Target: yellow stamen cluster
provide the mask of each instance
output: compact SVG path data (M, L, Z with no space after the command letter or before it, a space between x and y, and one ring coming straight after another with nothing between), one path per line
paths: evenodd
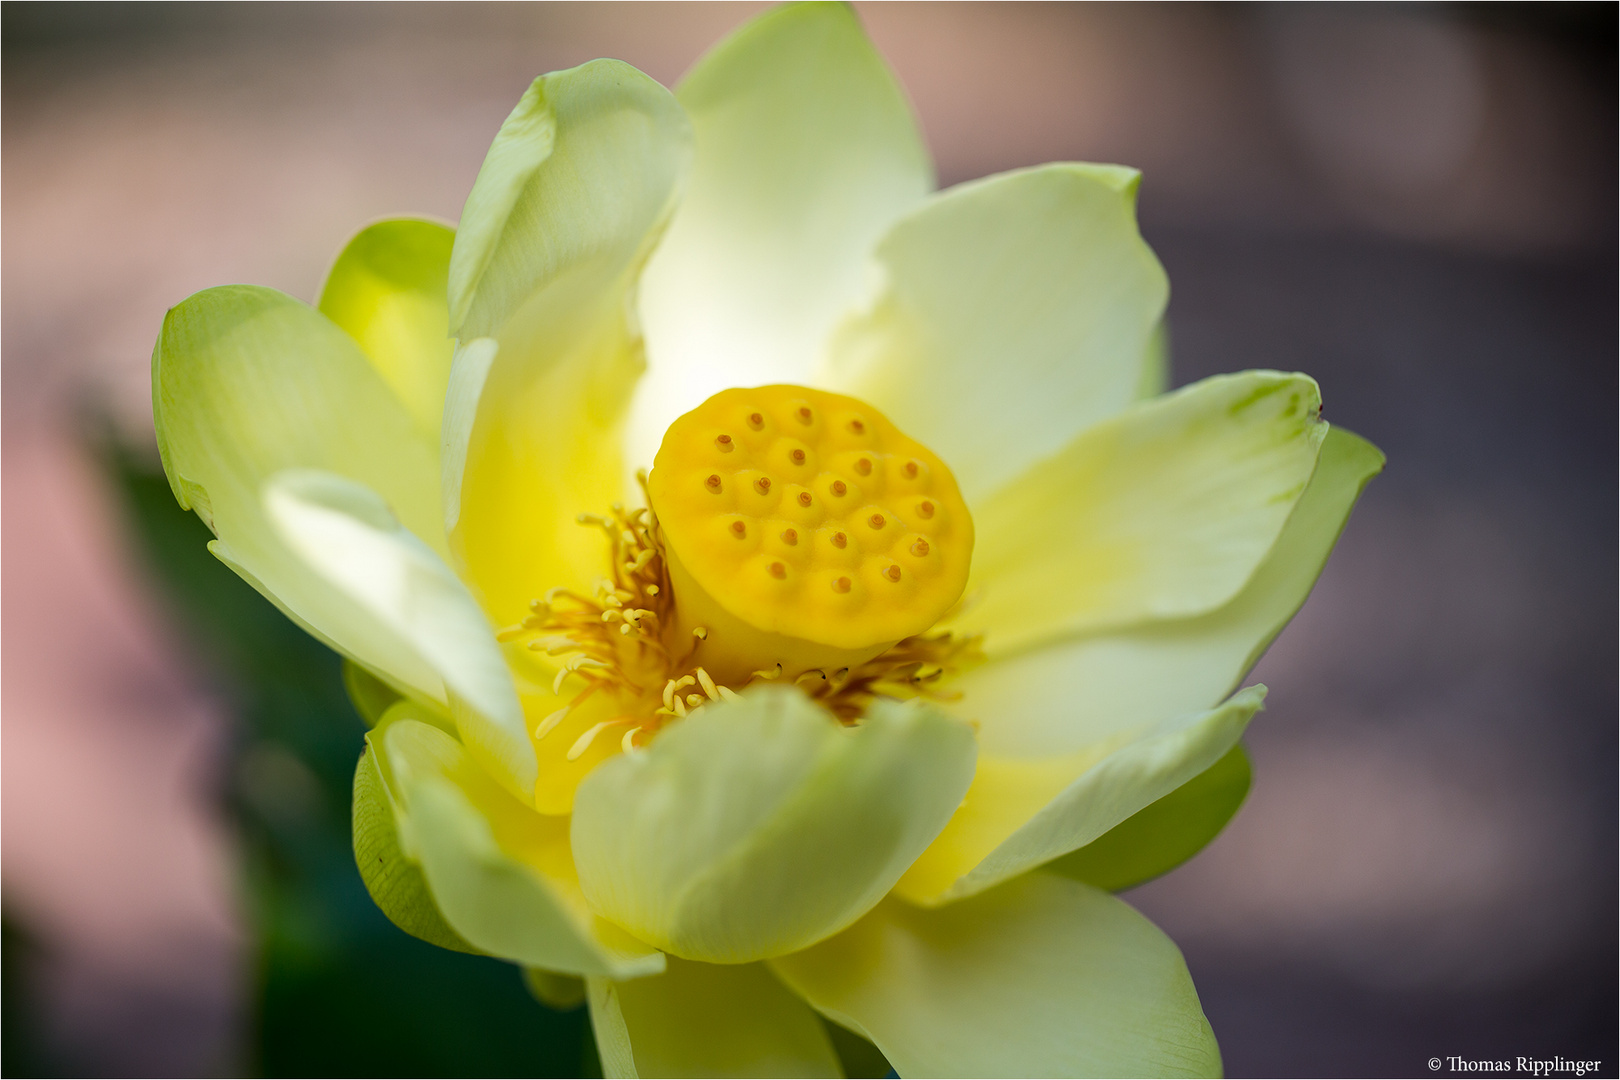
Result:
M551 689L560 694L570 684L581 687L566 703L539 721L532 734L542 741L596 695L613 702L612 714L579 733L565 755L568 761L580 759L603 732L623 727L619 745L626 752L641 746L663 726L708 703L736 697L734 687L717 680L695 658L709 632L701 626L681 633L659 522L650 509L627 510L616 504L608 516L580 514L579 523L602 530L610 543L612 575L598 580L591 595L560 588L532 602L529 616L497 633L502 641L527 639L526 648L560 660ZM978 658L977 639L964 640L942 633L907 638L877 657L854 666L801 672L792 681L846 724L856 723L874 696L947 698L937 685L946 674L973 663ZM781 664L734 681L737 688L784 677Z

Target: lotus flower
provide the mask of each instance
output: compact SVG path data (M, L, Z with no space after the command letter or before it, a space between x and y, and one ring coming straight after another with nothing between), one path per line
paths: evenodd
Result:
M626 64L604 60L536 79L498 132L455 229L423 219L384 220L360 232L335 263L315 308L268 289L233 285L198 293L168 313L152 361L157 435L175 495L214 531L213 553L344 657L352 697L373 726L355 778L355 851L372 897L400 927L433 943L521 963L544 999L586 995L607 1075L838 1075L833 1037L864 1036L904 1075L1216 1074L1220 1054L1178 949L1112 892L1172 868L1222 828L1249 785L1239 738L1265 693L1240 681L1305 598L1380 453L1321 420L1317 385L1304 375L1252 370L1165 392L1165 275L1134 222L1138 173L1116 166L1056 163L934 192L929 159L899 87L845 6L804 5L767 12L710 52L673 94Z

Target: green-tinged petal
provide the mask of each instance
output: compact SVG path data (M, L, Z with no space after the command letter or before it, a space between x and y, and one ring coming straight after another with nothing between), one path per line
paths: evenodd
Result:
M394 634L439 674L447 691L450 710L463 742L494 776L523 799L531 798L538 772L535 755L511 676L488 621L464 585L438 555L401 526L375 492L342 477L317 470L287 470L271 478L264 492L266 515L286 545L354 605L374 618L380 633Z
M524 972L524 981L532 996L550 1008L566 1011L577 1008L586 1002L586 986L583 977L554 972L534 967L525 967Z
M318 308L354 338L431 444L437 446L453 347L448 328L447 282L454 229L430 220L402 218L380 221L365 228L351 240L333 266L321 291Z
M1072 639L974 668L952 686L964 695L953 711L978 723L981 746L991 756L1021 758L1067 755L1169 717L1207 709L1230 694L1306 599L1364 486L1382 467L1383 457L1373 445L1341 428L1330 428L1321 448L1317 468L1276 543L1245 588L1225 606L1202 616Z
M357 712L368 726L375 726L389 707L402 697L395 689L350 659L345 657L342 668L344 685L349 697Z
M1141 369L1141 376L1136 395L1137 400L1147 400L1165 393L1170 389L1170 345L1168 328L1162 319L1148 341Z
M1065 445L1074 434L1120 411L1136 399L1152 334L1166 305L1167 287L1164 271L1139 235L1134 215L1138 173L1115 166L1058 164L996 176L948 190L897 223L876 249L887 284L870 311L847 323L834 339L827 375L830 387L870 402L949 463L970 505Z
M780 7L754 19L703 57L676 91L694 126L696 153L692 177L675 219L643 277L640 306L648 341L650 373L637 398L630 438L633 461L648 466L669 422L725 387L808 381L837 320L860 300L867 284L867 263L876 242L895 219L921 202L933 186L931 165L902 90L846 4L809 4Z
M1206 771L1130 817L1088 845L1046 864L1045 869L1113 892L1129 888L1173 870L1203 849L1224 827L1240 807L1251 785L1251 765L1240 743Z
M383 774L395 794L402 851L419 863L439 910L456 933L483 952L552 971L631 978L661 971L663 956L592 914L578 886L570 851L566 819L540 815L499 787L449 734L420 720L417 707L402 701L368 737L384 767Z
M803 952L771 962L783 981L829 1017L866 1034L887 1056L900 1076L938 1077L1215 1076L1221 1072L1220 1052L1176 945L1146 919L1108 893L1055 876L1036 872L980 896L941 909L925 911L890 899L844 933Z
M1030 469L975 508L976 544L968 595L976 598L957 622L984 632L989 655L1005 655L1058 636L1192 615L1216 609L1237 594L1271 550L1315 468L1327 425L1318 419L1320 400L1316 384L1306 376L1254 371L1209 379L1140 405L1081 434L1054 457Z
M442 703L445 694L438 674L415 653L290 552L264 518L260 491L267 478L287 468L320 468L344 475L377 491L412 532L437 550L444 550L438 502L437 454L353 340L321 314L279 291L249 286L226 286L196 294L168 312L153 355L154 416L165 470L181 506L196 510L218 537L210 549L305 628L400 688Z
M671 93L626 64L601 60L537 79L502 126L478 175L458 227L449 270L451 325L461 344L453 364L443 434L445 520L466 576L495 620L504 624L523 618L528 602L556 585L582 587L601 573L605 551L599 531L578 527L576 514L602 511L624 495L620 439L625 409L644 364L633 299L636 278L671 212L690 152L690 127Z
M394 924L415 937L454 951L480 953L449 926L436 904L419 867L400 850L393 797L383 777L374 748L369 743L359 759L354 780L352 816L354 854L361 876L374 902Z
M671 959L664 974L622 983L596 977L588 980L591 1017L606 1077L841 1077L838 1059L817 1013L785 989L763 964L716 965Z
M1087 844L1209 768L1232 748L1263 701L1266 688L1254 685L1211 711L1171 719L1065 756L1034 759L1005 758L986 753L980 757L973 784L951 822L896 885L896 894L914 903L933 905L972 895Z
M599 766L579 787L574 808L572 839L582 885L594 908L638 937L680 957L723 963L745 962L795 950L837 931L869 909L934 838L960 802L973 774L974 742L971 729L928 706L878 701L858 727L847 729L796 690L768 687L705 708L663 731L644 752L622 755Z

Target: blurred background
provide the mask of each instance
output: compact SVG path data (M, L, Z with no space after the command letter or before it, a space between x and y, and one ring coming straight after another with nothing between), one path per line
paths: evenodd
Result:
M1374 439L1389 454L1310 602L1256 672L1274 690L1250 737L1256 787L1228 831L1187 867L1127 896L1182 945L1233 1075L1413 1075L1433 1056L1600 1058L1611 1076L1617 1055L1616 360L1616 7L1612 5L1263 6L855 5L912 96L945 184L1065 157L1140 166L1142 227L1170 271L1175 382L1254 365L1306 370L1322 382L1329 418ZM757 4L516 5L5 5L3 12L3 308L3 1070L7 1075L422 1074L588 1075L596 1065L584 1013L542 1009L507 964L437 951L398 932L370 905L348 852L348 790L363 728L344 699L336 662L203 552L204 528L176 507L156 464L149 403L149 353L166 307L214 283L260 282L312 300L329 260L363 221L404 211L455 219L492 136L533 75L606 54L670 83Z

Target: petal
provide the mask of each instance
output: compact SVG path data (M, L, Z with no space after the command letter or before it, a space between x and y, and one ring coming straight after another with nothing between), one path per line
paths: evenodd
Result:
M1315 383L1306 376L1249 372L1212 378L1140 405L1083 433L1056 456L1030 469L974 509L977 532L970 592L978 601L957 621L985 632L987 652L1002 655L1059 635L1192 615L1217 608L1238 593L1270 551L1314 470L1327 425L1319 420L1320 400Z
M1077 638L984 665L969 672L954 685L964 695L954 711L979 722L983 751L994 756L1026 758L1065 755L1167 717L1204 710L1228 696L1306 599L1365 484L1382 468L1383 456L1373 445L1341 428L1330 428L1322 447L1317 468L1271 552L1238 596L1217 610L1201 616Z
M394 800L383 778L376 751L369 741L357 765L354 781L352 813L354 855L363 880L374 902L394 924L413 936L448 949L471 953L480 952L452 929L437 906L418 865L404 855L399 845Z
M437 447L453 346L448 330L447 281L454 229L430 220L402 218L380 221L365 228L351 240L333 266L322 289L318 308L355 339L430 443Z
M581 883L594 909L644 940L680 957L722 963L746 962L803 947L846 926L871 907L938 833L959 803L973 773L974 742L970 728L928 707L879 701L858 728L847 729L796 690L764 687L733 701L710 705L663 731L644 752L622 755L602 764L578 787L572 834Z
M450 709L464 743L486 768L519 797L531 798L538 768L510 673L483 612L445 562L401 526L374 492L339 476L315 470L288 470L273 477L265 486L265 514L287 547L374 623L374 634L390 636L436 671L447 690Z
M633 461L649 466L668 423L724 387L806 382L838 318L859 301L866 287L866 263L878 239L896 218L922 201L933 186L931 164L902 90L846 4L805 4L780 7L749 22L701 59L676 92L693 124L697 151L692 178L673 223L642 279L640 306L649 344L651 371L637 398L631 434Z
M319 313L283 293L251 286L226 286L196 294L168 312L153 355L154 417L165 470L181 506L196 510L218 537L210 549L311 633L397 685L430 700L445 700L438 674L358 612L288 550L265 520L260 499L262 482L285 468L327 468L378 491L415 535L442 551L443 535L438 508L437 454L352 339Z
M400 699L401 695L385 682L350 659L345 658L342 667L344 685L353 706L368 726L374 727L388 708Z
M1251 767L1241 742L1204 772L1130 817L1091 843L1045 865L1044 869L1111 891L1121 891L1166 873L1196 855L1222 830L1241 805L1251 785Z
M838 1059L817 1013L785 989L763 964L721 966L670 959L663 975L621 983L595 977L589 980L591 1019L606 1077L841 1077Z
M1062 447L1075 433L1126 408L1137 396L1152 335L1168 299L1165 273L1138 233L1135 217L1137 172L1113 166L1058 164L996 176L950 189L897 223L876 248L887 286L869 311L846 324L833 341L827 376L830 387L866 400L947 461L971 504Z
M451 324L461 344L452 371L444 434L446 520L467 578L498 623L517 622L529 600L560 584L578 587L600 574L605 553L598 532L574 524L575 514L601 511L622 497L621 428L630 393L644 365L632 298L636 277L668 218L689 154L690 130L670 92L626 64L604 60L537 79L502 126L480 171L458 227L449 273Z
M1239 693L1214 710L1172 719L1059 758L1023 759L981 755L977 773L962 806L938 838L897 883L896 894L914 903L935 905L974 894L1089 843L1209 768L1231 749L1263 702L1265 688L1257 685Z
M976 898L933 911L888 900L848 931L808 950L771 962L785 983L827 1016L867 1035L886 1055L900 1076L1209 1076L1221 1073L1219 1050L1179 951L1165 935L1131 908L1103 891L1055 876L1032 874Z
M591 914L578 887L570 855L566 820L536 814L491 780L449 733L422 721L419 707L401 702L367 738L383 766L382 774L394 797L401 849L419 864L444 920L467 942L489 954L557 972L633 977L662 971L663 956Z

